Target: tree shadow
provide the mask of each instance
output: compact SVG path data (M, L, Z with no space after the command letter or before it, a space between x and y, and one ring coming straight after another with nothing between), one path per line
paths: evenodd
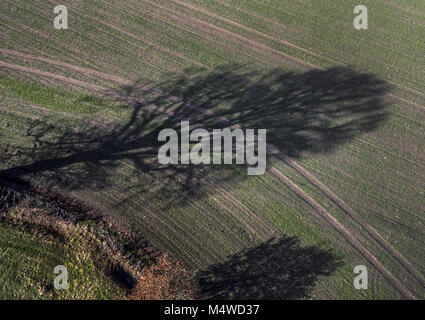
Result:
M234 255L222 264L217 264L198 274L197 281L202 299L239 299L248 300L275 299L290 300L308 298L311 291L319 277L329 275L342 265L342 261L329 252L316 246L302 247L297 237L288 237L284 236L278 239L272 239L242 253Z
M244 179L246 175L237 170L230 174L224 173L235 166L175 165L161 165L157 158L159 146L158 135L162 129L173 128L179 131L180 120L190 120L191 128L199 127L220 129L235 125L245 128L258 129L267 129L267 140L289 156L300 157L308 153L329 152L358 135L375 129L388 118L383 97L390 89L386 83L372 75L341 67L324 70L316 70L298 74L279 69L269 71L253 70L241 65L224 65L213 73L198 69L188 69L182 74L164 76L165 80L154 87L147 87L139 83L106 92L102 98L118 102L123 110L129 110L123 120L119 119L112 125L80 121L78 127L63 123L48 123L34 119L27 135L34 143L29 147L20 146L18 151L3 153L3 157L18 165L0 171L0 175L16 177L43 175L46 186L58 186L68 191L88 188L99 190L108 185L116 184L118 169L123 161L131 163L133 182L124 192L129 196L124 201L144 193L149 201L158 194L163 198L178 191L195 196L202 196L205 189L201 179L212 172L224 180Z
M212 128L228 127L230 123L244 128L267 129L267 141L275 145L284 153L293 157L300 157L307 151L316 153L331 152L339 145L345 143L359 134L374 130L389 117L383 97L391 89L388 84L372 75L358 72L346 67L337 67L326 70L313 70L303 73L286 72L279 68L266 72L251 70L246 66L236 65L224 65L215 72L206 74L197 69L189 70L183 75L169 75L162 86L168 89L171 94L179 98L185 106L194 105L213 111L214 116L206 117L203 113L195 114L187 107L185 115L198 119L204 126ZM215 119L222 116L230 122Z

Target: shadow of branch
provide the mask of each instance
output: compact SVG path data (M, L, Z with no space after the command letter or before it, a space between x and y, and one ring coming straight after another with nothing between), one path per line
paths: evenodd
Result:
M332 152L335 148L360 134L374 130L389 117L389 113L385 109L384 96L390 89L385 83L374 76L342 67L298 73L287 72L281 68L270 71L254 70L242 65L224 65L212 73L190 68L180 75L166 75L163 82L155 87L148 88L137 82L113 92L107 92L102 99L112 99L119 102L123 109L128 110L127 117L111 126L103 126L82 122L76 127L60 123L48 123L38 120L33 120L33 127L27 131L34 143L32 147L21 147L18 154L3 153L16 165L0 171L0 174L18 177L29 175L44 176L47 184L73 190L86 188L101 189L108 185L117 184L117 177L124 162L130 164L131 175L135 178L131 187L126 190L128 197L124 201L144 193L148 185L154 185L155 192L162 196L179 190L191 193L195 196L202 196L204 189L202 178L212 172L226 170L230 166L160 165L157 156L159 147L158 134L164 128L175 128L178 132L181 119L189 119L191 125L211 129L219 129L234 124L243 128L267 129L267 140L289 156L298 157L312 153ZM226 179L245 179L242 174L227 174ZM157 197L151 193L147 199Z

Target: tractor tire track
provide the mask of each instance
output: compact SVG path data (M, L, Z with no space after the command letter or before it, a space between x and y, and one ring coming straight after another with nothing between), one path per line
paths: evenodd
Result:
M300 47L294 44L287 41L283 40L246 26L226 18L220 16L203 9L197 7L187 3L177 0L170 0L180 5L189 9L200 12L213 18L227 23L235 26L246 31L259 35L262 37L292 48L303 52L309 55L316 57L333 62L337 62L336 61L318 54L312 51L305 48Z
M0 49L0 53L20 58L25 60L26 59L38 61L53 65L59 66L65 68L78 72L86 76L93 76L107 81L111 81L120 85L125 86L129 86L132 82L124 79L120 77L93 70L58 61L52 59L39 56L35 56L11 50L5 49Z
M212 30L217 30L218 32L212 32L212 34L217 35L220 33L228 35L248 44L252 47L253 46L261 48L276 54L279 54L285 57L288 61L304 70L314 69L323 70L323 68L313 64L291 56L257 41L249 39L235 33L216 26L198 19L179 13L180 18L175 12L166 14L172 19L191 25L209 33L208 28ZM310 50L300 47L290 42L283 40L274 37L254 29L245 26L229 19L218 16L208 11L186 3L176 0L171 0L183 6L210 16L238 27L247 31L255 33L267 39L280 43L284 45L301 51L312 56L330 61L341 65L342 63L315 53ZM409 91L422 97L425 97L425 95L417 90L401 85L390 80L384 80L404 91ZM392 98L421 109L425 108L422 106L390 94L387 94ZM159 4L146 0L149 3L160 8L163 12L171 10Z
M21 66L0 61L0 67L6 68L26 73L29 73L44 77L45 77L60 81L84 88L88 88L94 91L99 93L104 91L104 88L97 85L84 82L75 79L64 77L64 76L28 67Z
M176 239L180 239L180 241L186 241L186 244L195 243L195 235L191 235L181 226L179 226L177 221L166 220L159 214L153 214L151 210L146 207L143 203L139 203L149 214L152 220L156 220L159 224L164 225L168 224L168 227L162 229L173 230L170 234L175 234L172 236L167 236L169 242L175 246L177 245ZM0 61L0 67L8 68L23 72L26 72L43 76L64 82L84 87L90 87L91 84L62 76L48 72L44 72L37 69L27 67L23 67L6 63ZM224 207L243 228L243 229L247 230L258 239L262 239L266 236L267 232L264 232L260 234L254 230L252 223L244 220L237 214L235 215L230 208ZM232 196L227 194L221 193L221 195L230 202L240 207L251 219L253 221L260 219L258 215L252 212ZM191 260L196 262L197 266L205 265L199 257L204 255L202 249L197 249L196 255L192 252L191 254L187 253ZM163 108L150 105L149 108L157 111L170 117L177 117L174 112L167 110ZM232 242L227 244L228 248L233 243L232 247L237 246L236 249L243 249L240 245L242 240L238 240L238 244ZM210 216L218 225L224 229L228 229L214 216ZM94 85L92 89L98 92L103 92L107 89ZM213 190L217 185L211 182L207 182ZM218 205L225 206L222 202L215 200ZM227 242L220 234L221 240L223 244ZM83 68L74 69L83 72L87 71ZM112 78L111 81L120 81L122 79ZM200 213L206 210L206 208L200 209ZM179 234L186 236L183 237L178 237ZM205 256L206 260L210 260L211 259ZM150 232L155 232L152 228ZM261 219L263 224L265 220ZM104 76L101 72L99 75ZM93 71L91 74L97 73ZM198 203L195 207L199 207Z
M280 39L257 30L253 29L241 24L226 18L220 16L203 9L197 7L186 3L179 0L172 0L172 1L181 5L189 8L195 11L201 12L214 18L228 23L250 32L257 34L265 38L279 43L292 48L303 52L307 54L327 61L335 64L344 65L341 61L334 60L323 55L320 55L312 51L305 48L300 47L290 42ZM400 88L405 91L409 91L413 93L422 97L425 97L424 93L419 91L412 88L407 87L397 83L390 80L385 80L389 83ZM377 59L376 60L377 63L381 63L381 60ZM358 40L361 41L360 37Z
M259 53L268 52L270 56L291 64L302 70L310 69L315 66L311 64L286 54L280 51L267 46L232 32L195 18L178 13L156 3L149 1L145 1L161 9L170 18L184 24L189 25L196 29L200 30L224 39L234 39L238 43L245 45Z
M327 187L293 159L285 155L272 145L268 145L269 152L281 160L299 173L310 183L315 186L321 191L333 202L363 228L377 242L396 260L425 288L425 281L420 272L419 273L408 260L399 252L395 249L372 227L359 215L341 199Z
M347 229L325 209L295 184L287 177L274 168L270 166L268 171L314 209L320 216L340 233L355 249L367 259L400 294L405 298L411 300L416 300L416 298L394 275L367 250L351 233L348 229Z
M404 256L387 243L385 239L380 235L371 227L341 199L330 190L305 169L294 160L280 152L276 147L268 144L267 147L269 153L281 160L299 173L326 195L333 202L369 233L374 239L416 279L425 287L425 282L420 274L410 263ZM94 85L48 72L41 71L36 69L9 64L0 61L0 66L24 72L34 73L40 75L53 78L53 79L66 82L87 88L88 87L98 92L106 91L104 88ZM211 110L206 110L192 105L188 105L195 111L200 111L207 115L215 118L232 127L239 127L231 124L226 118L221 116L216 117ZM364 248L361 250L357 250L361 253L366 253L365 257L369 257L374 262L373 265L380 269L382 265L376 263L376 259ZM400 285L393 281L394 276L386 274L390 271L384 269L382 274L398 289L400 289ZM175 116L174 112L165 109L157 106L151 105L150 107L170 116ZM171 101L178 102L180 98L172 96L167 96ZM329 222L335 221L340 224L330 213L326 213L333 218L325 220ZM110 81L121 81L119 77L111 76ZM321 212L323 208L316 203L313 207ZM288 181L284 182L286 179L278 179L287 185L290 181L287 177ZM105 78L108 76L102 72L97 75ZM274 168L270 167L273 173L279 172L280 176L282 174ZM88 72L83 68L75 67L82 72ZM405 291L401 290L400 292L404 292L403 296L408 297ZM350 232L348 239L354 238ZM356 246L360 245L357 240ZM160 94L164 94L158 89Z

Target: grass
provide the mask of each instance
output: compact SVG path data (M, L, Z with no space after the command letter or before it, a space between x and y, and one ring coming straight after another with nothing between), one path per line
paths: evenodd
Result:
M156 134L161 127L176 127L179 122L144 108L150 102L206 125L218 124L189 109L189 104L199 104L240 124L269 129L268 139L296 160L350 206L424 274L424 201L424 73L424 1L415 0L403 1L362 1L369 8L369 31L356 31L352 26L356 1L217 1L114 1L69 3L70 30L60 31L52 29L52 2L3 1L0 19L4 48L39 55L135 81L134 88L117 88L116 84L41 62L31 62L31 67L117 90L127 98L119 101L70 85L51 85L7 69L1 70L0 89L4 101L0 106L0 140L12 150L0 155L0 171L46 159L58 159L73 155L76 161L60 165L60 161L14 173L94 205L153 242L155 246L170 253L192 269L209 270L212 265L226 263L232 256L283 235L299 238L303 246L316 245L344 263L329 275L320 275L310 294L316 298L396 299L401 297L387 280L337 232L317 216L313 209L268 173L261 177L250 177L228 168L169 168L169 172L154 165ZM293 169L271 157L269 161L361 239L361 243L419 298L425 295L423 286L324 194ZM370 274L370 290L355 291L352 284L354 265L367 264ZM158 98L137 89L138 79L172 93L185 102L177 103L164 94ZM336 79L345 73L330 68L346 65L353 72L365 72L364 85L347 81L341 85ZM324 69L321 74L309 74L310 66L293 63L290 56ZM26 66L28 61L2 54L0 60ZM227 82L215 74L217 68L228 74ZM27 108L23 102L44 107L44 111ZM386 119L374 121L380 110L381 106ZM142 137L154 143L145 145ZM140 101L138 110L134 98Z
M97 108L102 105L102 100L96 97L80 94L76 94L58 89L54 89L50 87L32 82L9 78L2 78L0 81L0 85L3 90L7 92L9 97L16 98L29 103L33 103L47 107L50 109L60 111L69 111L76 114L90 114L94 112L94 105Z
M124 289L119 286L101 270L96 264L94 253L89 251L83 238L77 238L66 244L61 244L61 241L45 234L28 230L18 226L2 222L0 226L0 268L1 272L0 287L0 299L7 299L118 299L123 299L126 293ZM56 265L66 265L68 272L68 290L55 290L53 283L56 276L53 271Z

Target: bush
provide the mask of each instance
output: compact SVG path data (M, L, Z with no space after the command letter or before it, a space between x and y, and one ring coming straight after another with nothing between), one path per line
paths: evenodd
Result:
M134 300L175 300L180 299L184 300L195 299L197 296L197 291L192 280L192 273L188 272L179 262L171 260L167 255L163 255L158 258L156 263L143 271L135 287L131 293L130 298Z

